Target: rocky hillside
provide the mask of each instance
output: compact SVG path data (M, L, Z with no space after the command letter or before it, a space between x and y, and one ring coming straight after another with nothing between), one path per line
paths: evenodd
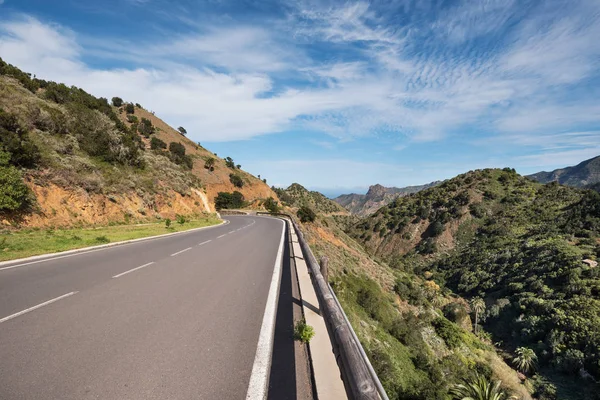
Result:
M361 242L369 252L386 261L397 270L429 277L445 291L449 290L470 300L483 299L481 318L484 327L493 341L501 344L504 351L518 359L517 348L525 349L535 363L531 368L522 368L530 384L538 385L538 394L554 392L553 396L539 398L595 399L600 379L600 272L597 265L600 254L600 196L597 192L566 187L554 183L543 185L521 176L511 169L488 169L466 173L435 187L398 199L364 219L348 230L349 234Z
M309 191L301 185L297 183L294 183L285 189L273 188L283 203L283 205L297 208L305 206L320 214L332 214L347 215L348 213L344 208L332 200L328 198L319 192L315 191Z
M248 202L277 196L265 183L212 153L191 141L137 104L125 103L117 97L110 103L105 99L95 97L78 88L37 79L0 60L0 220L3 224L36 227L99 224L128 221L140 221L166 217L173 218L175 214L190 215L214 211L214 198L217 192L239 190Z
M578 187L600 183L600 155L591 159L586 160L575 166L559 169L549 172L539 172L528 176L529 178L542 183L547 183L555 181L561 184L569 186Z
M368 191L365 195L359 194L353 194L341 195L333 200L355 215L363 216L370 215L383 206L389 204L397 198L411 194L440 184L440 180L425 185L415 186L410 186L402 188L392 187L387 187L377 184L369 187Z

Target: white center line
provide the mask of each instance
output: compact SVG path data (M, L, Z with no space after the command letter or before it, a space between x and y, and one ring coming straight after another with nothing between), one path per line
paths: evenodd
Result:
M138 267L132 269L116 275L112 277L114 278L118 278L131 272L133 272L140 269L148 266L154 264L154 262L149 262L151 263L148 263Z
M235 233L235 229L234 231L230 231L229 234Z
M11 315L0 319L0 323L2 323L9 320L29 312L50 304L57 301L70 296L79 292L71 292L66 294L37 305Z
M171 254L171 257L178 255L184 252L193 249L190 247L188 248L187 248L178 252Z
M199 246L206 244L212 241L213 240L207 240L207 241L200 243Z
M220 238L221 238L227 235L228 234L224 234L219 236L218 235L217 239Z

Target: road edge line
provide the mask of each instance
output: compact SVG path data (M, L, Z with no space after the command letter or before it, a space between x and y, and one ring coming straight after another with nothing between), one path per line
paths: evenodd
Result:
M282 225L282 232L279 246L276 258L267 301L260 332L254 361L246 397L246 400L263 400L267 398L269 377L271 368L277 305L278 301L283 260L283 249L285 241L286 223L281 219Z
M108 248L140 242L150 240L158 239L197 231L207 229L214 228L228 224L229 221L224 220L219 224L191 229L185 231L163 234L141 238L93 246L53 253L33 256L20 259L10 260L0 262L0 271L52 260L98 251ZM5 267L1 267L10 264L19 264L17 265L12 265Z

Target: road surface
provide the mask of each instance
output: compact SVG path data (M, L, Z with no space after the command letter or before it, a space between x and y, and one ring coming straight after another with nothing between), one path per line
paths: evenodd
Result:
M229 216L227 225L24 265L17 264L0 267L0 400L27 399L243 399L247 396L271 284L281 252L284 223L278 219L247 216Z

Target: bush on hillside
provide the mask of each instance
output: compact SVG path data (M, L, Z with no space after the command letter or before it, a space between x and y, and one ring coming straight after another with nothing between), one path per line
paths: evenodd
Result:
M233 193L223 192L219 192L215 200L215 206L217 210L226 209L230 209L241 208L245 206L244 197L239 191L234 191Z
M263 204L263 205L268 212L272 213L277 213L281 210L277 202L274 198L270 197L268 198L267 198Z
M165 142L158 138L154 136L153 138L152 136L150 143L152 151L153 150L163 150L167 148L167 144Z
M227 157L224 159L227 167L233 169L235 169L235 165L234 161L231 157Z
M244 182L242 178L238 175L232 173L232 174L229 175L230 182L236 187L241 188L244 186Z
M204 166L204 168L210 171L214 171L214 165L216 161L216 159L212 157L210 157L206 159Z
M8 164L18 167L25 168L34 168L40 160L40 152L36 145L32 143L26 130L19 123L15 115L7 113L0 108L0 150L8 154L9 159Z
M131 103L127 103L125 107L125 110L127 114L134 114L135 112L135 106Z
M143 136L148 137L155 132L155 129L150 120L143 117L142 116L140 124L138 126L138 130ZM185 148L184 151L185 153Z
M169 145L169 149L170 159L177 164L181 165L186 168L191 170L193 167L193 161L186 153L185 147L183 144L176 142L171 142Z
M310 222L314 222L316 218L316 215L312 209L306 206L302 206L297 212L297 216L300 220L303 223Z
M187 130L183 127L179 126L181 127L178 127L178 129L179 133L185 136L187 134Z
M30 206L32 201L28 187L24 183L20 172L16 167L9 165L10 154L0 151L0 213L4 214L23 211Z
M116 107L121 107L123 105L123 101L122 98L118 97L113 97L112 100L112 105Z

